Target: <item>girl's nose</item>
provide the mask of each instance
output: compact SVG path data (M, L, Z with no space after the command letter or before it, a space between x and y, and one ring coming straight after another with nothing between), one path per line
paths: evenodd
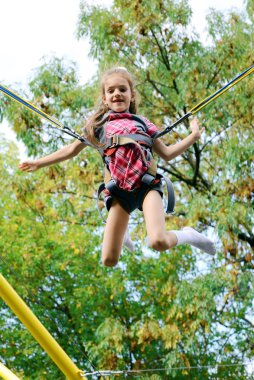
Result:
M116 96L120 96L120 92L119 89L115 89L114 94Z

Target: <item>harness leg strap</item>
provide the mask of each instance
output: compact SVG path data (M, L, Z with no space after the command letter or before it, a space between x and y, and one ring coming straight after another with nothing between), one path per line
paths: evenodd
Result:
M173 213L175 204L175 198L174 191L172 183L168 178L163 176L163 175L157 173L156 177L146 172L142 178L142 182L149 186L150 187L153 185L155 178L159 178L162 182L164 180L166 184L167 190L167 204L166 213Z
M101 193L105 188L105 184L103 182L99 187L97 193L97 208L102 219L104 223L106 223L105 219L103 217L101 209L99 206L100 195Z
M168 196L168 200L167 204L166 213L173 213L175 204L175 198L173 186L172 182L166 177L162 176L161 175L161 179L165 181L167 189Z

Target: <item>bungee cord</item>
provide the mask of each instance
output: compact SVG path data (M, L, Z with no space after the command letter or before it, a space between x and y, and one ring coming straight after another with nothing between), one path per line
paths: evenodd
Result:
M24 99L16 93L11 90L5 86L4 86L0 84L0 91L1 91L6 95L17 102L23 105L27 108L33 112L37 114L46 120L53 126L61 130L65 133L79 140L87 145L94 147L89 141L72 129L64 125L58 120L56 118L49 115L40 109L30 102Z
M156 139L168 133L179 124L193 115L227 91L235 85L254 71L254 64L247 69L238 75L221 88L195 105L191 110L184 115L171 125L166 128L155 136L154 139ZM20 96L5 86L0 84L0 90L6 95L17 102L21 103L23 105L46 120L52 125L59 129L65 133L79 140L85 144L97 149L99 149L89 141L72 129L64 125L54 117L49 115L40 109L30 102L24 99Z
M253 362L249 361L250 362L245 362L233 364L218 364L203 366L184 366L180 367L158 368L154 369L134 370L121 370L117 371L113 370L102 370L99 372L87 372L81 373L81 377L84 377L96 375L101 375L106 376L123 374L123 375L136 374L156 372L178 371L189 370L195 370L214 369L226 367L228 368L233 367L233 368L240 367L244 367L251 366L253 369L254 365Z
M199 111L214 100L230 89L232 87L254 71L254 64L240 74L238 75L221 88L195 105L192 109L180 118L174 123L170 126L166 128L155 136L155 140L156 139L164 135L169 132L179 124L183 122L185 120Z

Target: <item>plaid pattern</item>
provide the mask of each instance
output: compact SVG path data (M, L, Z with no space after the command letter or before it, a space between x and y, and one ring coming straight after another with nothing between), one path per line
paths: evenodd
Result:
M129 191L139 188L142 182L141 181L142 175L146 172L148 167L146 162L143 159L139 147L132 144L126 144L128 145L118 147L110 157L109 169L112 177L116 182L119 188ZM158 131L157 127L148 120L143 118L148 128L147 133L143 132L140 132L140 128L136 128L135 121L131 119L131 114L125 113L111 113L105 127L106 129L106 137L109 138L116 134L122 135L123 134L131 134L140 133L146 136L150 136Z

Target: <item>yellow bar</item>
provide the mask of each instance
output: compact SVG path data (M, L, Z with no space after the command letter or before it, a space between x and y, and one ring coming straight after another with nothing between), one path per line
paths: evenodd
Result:
M10 371L10 370L1 363L0 364L0 378L3 378L5 380L20 380L17 376Z
M67 379L72 380L81 380L83 372L76 367L76 366L64 351L50 334L24 302L15 291L4 277L0 273L0 295L2 298L17 316L38 342L41 346L48 354L62 372L63 372Z

